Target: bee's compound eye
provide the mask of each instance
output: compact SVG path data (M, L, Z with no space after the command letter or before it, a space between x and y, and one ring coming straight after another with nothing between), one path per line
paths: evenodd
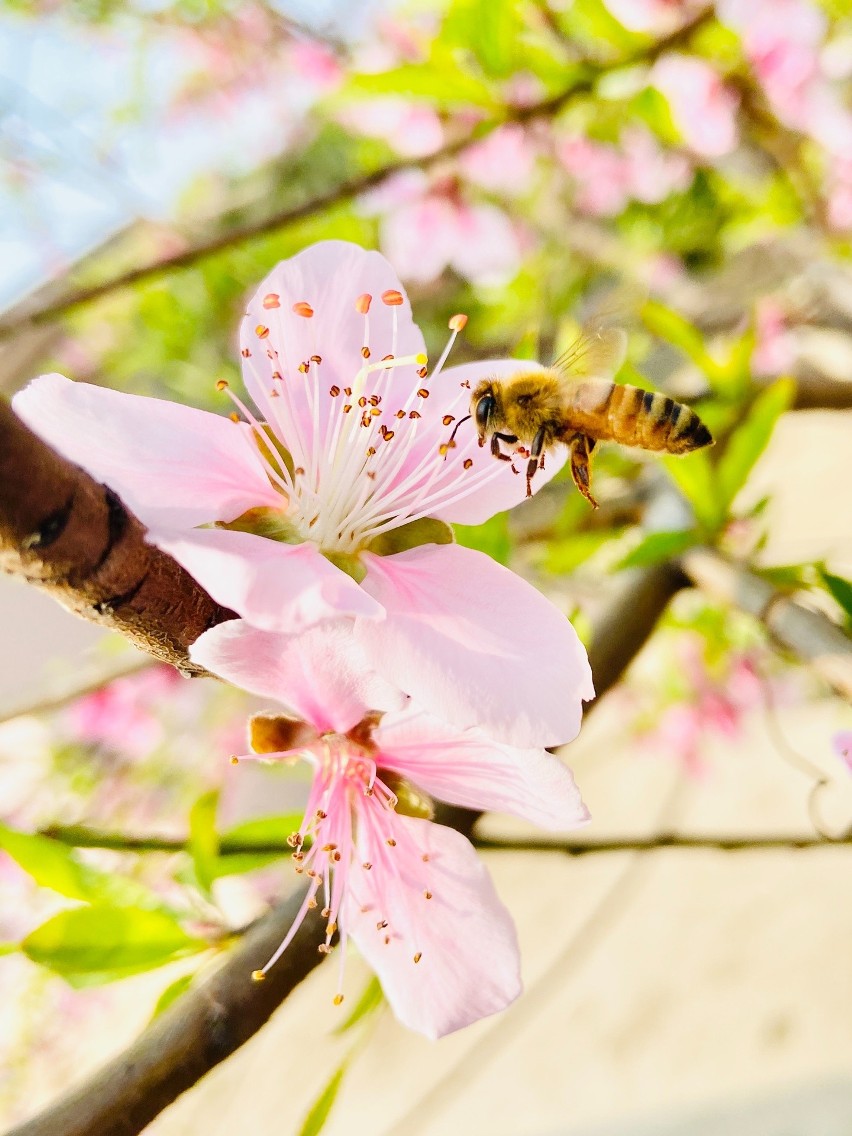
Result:
M487 393L480 398L477 403L475 413L475 417L477 428L480 434L484 434L488 427L491 418L496 407L496 401L493 394Z

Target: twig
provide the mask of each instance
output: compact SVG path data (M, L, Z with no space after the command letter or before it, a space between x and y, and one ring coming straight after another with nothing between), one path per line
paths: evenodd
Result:
M508 122L526 123L554 116L573 100L591 92L599 79L613 69L644 62L651 63L660 55L682 44L713 16L709 7L673 33L629 57L607 65L588 65L586 74L557 95L524 107L507 109L505 113L481 122L474 129L427 156L416 160L402 159L390 162L369 173L351 178L331 189L297 205L286 207L268 216L230 229L171 256L124 272L98 284L78 289L38 307L28 307L25 300L0 320L0 341L26 328L49 322L118 290L175 270L187 268L218 252L251 239L265 235L366 193L400 172L415 169L428 170L456 156L469 146Z
M640 853L668 849L679 850L703 850L729 852L768 851L789 851L831 847L835 845L852 845L852 830L835 837L787 834L728 836L710 834L697 836L678 832L659 832L647 837L614 837L606 839L580 839L561 841L533 838L506 839L498 838L474 837L476 848L491 851L519 851L556 852L574 857L606 853Z
M9 1131L5 1136L135 1136L182 1093L252 1037L287 996L324 957L316 950L325 937L325 922L310 911L287 952L261 983L252 982L251 973L263 965L288 931L304 897L301 892L275 908L253 926L217 972L197 988L188 992L160 1015L133 1044L76 1089L38 1115ZM292 1077L298 1076L298 1063L289 1065ZM285 1067L278 1075L288 1075Z
M49 680L46 689L38 698L10 699L0 704L0 725L9 720L27 715L36 715L53 711L76 699L100 689L111 682L134 675L154 665L152 658L141 655L123 655L118 659L100 660L69 673L63 673Z
M761 621L777 644L793 653L802 661L810 664L835 691L847 699L852 699L852 642L837 625L818 612L810 610L775 589L766 581L747 569L732 564L714 552L702 548L686 553L682 559L683 568L694 584L719 601L733 605Z
M0 570L19 576L48 592L68 609L89 620L118 631L144 650L190 674L202 673L188 658L188 648L205 630L235 615L215 602L176 561L144 541L145 528L113 492L42 442L0 399Z
M798 850L825 847L835 844L852 844L852 830L833 836L817 836L786 833L728 836L715 834L695 835L679 832L659 832L647 837L619 836L603 839L552 840L544 838L492 838L473 835L471 840L477 848L490 851L518 851L557 852L575 857L606 853L655 851L660 849L733 851ZM40 830L41 834L74 847L98 848L130 852L180 852L189 849L189 837L139 836L81 826L54 825ZM223 837L219 849L220 856L251 854L270 855L291 853L285 841L256 841Z

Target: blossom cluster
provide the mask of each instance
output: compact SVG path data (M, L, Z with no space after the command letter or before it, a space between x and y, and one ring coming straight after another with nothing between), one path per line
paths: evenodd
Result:
M530 585L483 554L454 544L451 523L476 524L524 499L527 487L511 462L496 462L480 445L467 417L471 386L484 374L504 375L536 365L511 359L444 367L465 317L452 317L450 341L432 368L404 291L385 258L347 243L328 240L275 267L249 302L239 336L247 401L221 380L217 386L236 408L230 417L70 381L57 374L41 376L16 397L15 410L48 442L118 493L149 529L148 539L178 560L211 595L239 617L206 631L191 648L191 658L210 672L275 704L249 724L250 755L277 762L309 761L315 773L303 824L290 838L296 868L309 882L298 924L311 908L321 908L327 929L322 951L344 950L350 937L374 967L397 1017L416 1030L437 1037L505 1007L520 991L518 950L512 922L466 838L432 821L432 796L457 805L510 812L546 827L565 829L584 823L588 816L569 770L545 749L575 738L593 684L585 651L566 617ZM559 469L566 455L554 453L536 488ZM287 948L289 935L262 972Z

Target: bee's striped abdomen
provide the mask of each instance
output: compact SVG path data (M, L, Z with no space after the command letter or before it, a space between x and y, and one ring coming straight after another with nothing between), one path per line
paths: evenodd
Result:
M622 444L654 451L665 451L676 454L685 453L712 443L712 437L696 413L688 407L660 393L647 391L628 385L612 384L606 410L606 420L609 438Z

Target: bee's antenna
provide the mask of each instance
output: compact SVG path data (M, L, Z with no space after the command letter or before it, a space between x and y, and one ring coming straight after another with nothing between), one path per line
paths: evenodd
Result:
M460 426L465 422L471 418L470 413L459 420L456 424L452 432L448 443L446 443L447 447L447 451L444 455L444 460L446 460L447 454L450 448L454 447L454 442L455 436Z

